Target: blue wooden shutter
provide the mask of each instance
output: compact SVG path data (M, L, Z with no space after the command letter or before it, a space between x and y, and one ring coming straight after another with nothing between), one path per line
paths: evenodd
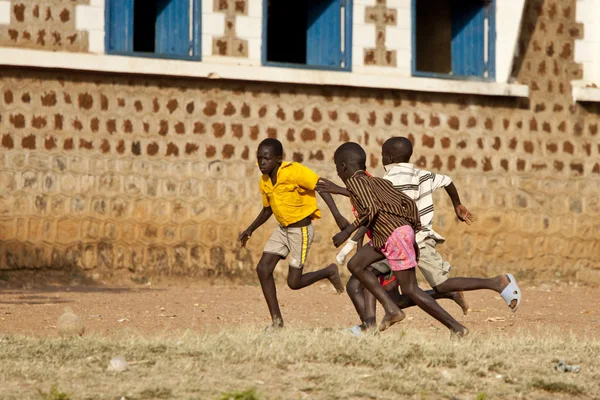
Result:
M452 71L453 75L462 76L484 76L485 64L484 54L485 50L484 37L485 39L484 27L485 15L484 2L480 0L476 1L470 1L460 2L454 1L452 4L452 42L451 46L452 56Z
M342 55L341 46L341 0L311 0L308 5L306 62L308 65L325 66L332 66L337 67L341 66Z
M158 0L157 5L156 36L155 43L155 50L158 54L181 55L190 55L190 20L189 16L190 8L190 0Z
M109 0L107 5L108 27L108 37L107 50L110 52L129 52L133 51L133 12L134 0Z

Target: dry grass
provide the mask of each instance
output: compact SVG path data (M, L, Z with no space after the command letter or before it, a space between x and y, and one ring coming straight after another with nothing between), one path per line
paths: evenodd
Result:
M244 400L267 399L397 399L404 398L427 399L514 399L579 398L600 399L599 341L551 337L546 338L474 336L463 340L451 340L448 335L393 329L386 334L356 338L328 330L287 330L274 334L241 327L238 331L215 334L187 334L180 337L142 337L135 335L112 337L88 337L73 339L55 339L6 336L0 339L0 399L38 398L43 399L144 399L225 399ZM132 365L123 373L107 372L109 359L122 354ZM554 372L552 368L558 358L582 365L579 374Z

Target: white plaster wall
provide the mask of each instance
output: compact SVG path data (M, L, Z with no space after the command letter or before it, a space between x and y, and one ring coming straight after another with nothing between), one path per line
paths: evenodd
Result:
M510 77L515 53L518 49L517 45L525 2L525 0L496 0L496 82L507 82Z
M395 50L397 54L397 67L368 66L364 64L364 50L368 48L374 48L376 39L375 34L375 24L365 22L365 11L367 7L372 7L376 5L376 0L354 0L353 5L353 25L352 68L353 72L362 73L388 74L406 77L411 75L412 49L412 42L411 29L412 23L411 4L411 0L387 0L387 7L397 9L397 22L396 26L390 26L386 27L386 48L389 50Z
M583 64L583 79L584 83L591 83L600 84L600 22L600 1L596 0L577 0L576 7L576 21L584 25L584 38L575 41L575 49L574 53L575 61Z
M105 53L105 0L90 0L90 5L80 5L76 6L76 29L82 31L88 31L89 48L89 52L94 53L101 54Z
M10 24L11 16L11 12L10 1L5 0L1 0L0 3L0 24L5 25L6 25Z
M213 0L202 0L202 61L227 64L254 65L260 65L261 61L263 2L262 0L248 0L248 16L236 16L236 31L237 37L248 41L248 58L239 58L218 56L212 55L212 47L213 39L224 36L225 30L225 14L213 11Z

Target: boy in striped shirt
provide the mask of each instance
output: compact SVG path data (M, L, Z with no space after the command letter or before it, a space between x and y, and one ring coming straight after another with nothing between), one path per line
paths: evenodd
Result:
M349 142L342 145L336 150L334 158L338 175L345 183L353 206L359 215L356 221L333 237L334 246L338 247L358 230L353 240L358 241L370 230L373 244L361 247L348 264L348 269L361 283L383 306L385 314L379 327L381 331L404 319L405 314L386 293L373 273L368 269L370 265L382 260L387 260L402 289L402 293L409 298L422 309L447 327L454 333L461 336L468 334L468 330L436 303L434 299L419 288L416 281L415 268L417 264L419 250L415 242L415 234L421 227L418 208L413 200L395 189L389 181L368 176L365 172L366 166L366 152L356 143Z
M413 153L412 143L406 137L395 137L387 140L382 146L382 160L386 173L384 178L392 183L395 188L415 200L419 210L422 228L416 235L416 241L419 247L421 256L419 263L419 267L426 279L435 292L442 294L446 293L487 289L495 291L500 294L510 308L512 312L516 312L521 302L521 292L512 274L499 275L493 278L465 278L461 277L449 278L450 264L442 259L436 248L437 244L443 243L445 239L433 229L434 208L432 195L435 190L444 187L453 204L455 212L458 218L469 225L473 222L474 217L461 202L457 190L450 177L415 168L409 161Z

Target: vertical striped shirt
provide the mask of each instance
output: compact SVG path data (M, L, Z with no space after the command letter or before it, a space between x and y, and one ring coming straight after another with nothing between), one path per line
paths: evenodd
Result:
M345 183L350 194L350 199L358 214L354 226L366 225L371 231L374 248L382 248L395 229L405 225L410 225L416 233L420 228L420 223L418 209L414 201L403 193L397 191L389 181L380 178L370 177L363 171L358 171Z
M419 211L422 228L416 235L416 241L420 244L425 240L429 238L434 239L437 243L441 243L445 241L443 237L433 230L433 222L434 212L433 199L432 195L435 190L441 187L445 187L452 183L451 178L445 175L437 174L416 168L410 163L398 163L396 164L391 164L385 167L387 171L383 178L391 182L396 189L405 194L416 202Z

